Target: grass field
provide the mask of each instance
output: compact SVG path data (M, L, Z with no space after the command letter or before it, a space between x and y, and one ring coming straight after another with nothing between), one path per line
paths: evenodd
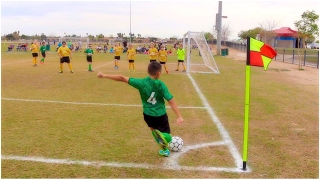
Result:
M180 136L184 141L184 152L174 153L168 158L158 156L158 147L154 141L148 128L143 120L141 104L138 91L126 84L96 77L98 71L135 77L147 77L146 68L149 61L147 55L136 55L136 72L128 72L128 64L125 60L125 54L121 55L120 70L113 69L113 54L95 53L93 57L93 72L88 72L86 59L83 52L74 53L72 62L74 73L69 73L67 65L64 65L64 74L59 74L59 59L53 47L50 51L44 65L32 66L31 52L6 52L6 46L2 46L1 53L1 104L1 145L2 149L1 174L2 178L264 178L319 178L319 85L303 85L285 80L286 71L278 71L271 69L267 71L257 67L251 67L251 98L248 163L250 172L235 171L239 168L232 152L237 151L242 155L244 107L245 73L245 62L232 60L219 56L215 58L221 74L191 74L190 77L184 73L174 71L176 67L176 56L170 56L168 62L169 74L164 74L160 77L167 85L175 99L185 120L184 124L180 126L176 125L174 112L169 108L167 109L173 136ZM226 137L221 136L221 128L215 124L209 110L212 109L232 141L226 142ZM199 93L204 95L208 108ZM236 150L230 150L231 145L235 146ZM192 81L196 82L196 88Z

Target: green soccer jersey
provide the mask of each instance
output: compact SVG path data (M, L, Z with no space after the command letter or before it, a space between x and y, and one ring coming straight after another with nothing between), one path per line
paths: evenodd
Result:
M83 52L87 54L89 53L93 54L94 53L93 50L94 49L88 48Z
M184 60L185 58L185 50L184 49L180 49L180 48L177 50L178 60Z
M40 52L46 52L46 47L45 46L41 46L40 48Z
M166 112L165 102L164 99L168 101L172 99L173 97L170 93L167 87L161 80L157 79L153 79L148 76L149 77L143 78L129 78L129 84L139 90L143 107L143 112L147 115L155 117L163 116Z

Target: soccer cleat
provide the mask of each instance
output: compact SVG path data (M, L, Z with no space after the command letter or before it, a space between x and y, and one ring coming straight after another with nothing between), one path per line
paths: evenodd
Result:
M75 73L72 71L70 71L70 73Z
M166 71L167 74L170 74L168 73L170 72Z
M90 72L95 72L92 70L87 70Z
M36 64L32 65L35 67L38 65Z
M163 135L159 130L155 129L152 131L152 132L156 138L158 143L162 149L168 149L168 143Z
M167 149L161 149L163 150L159 150L159 154L162 156L168 157L169 155L170 157L170 151Z
M186 72L186 70L181 71L184 72Z
M59 71L59 73L63 73L63 71Z
M177 68L175 71L179 71Z
M132 71L135 72L135 70Z
M129 69L128 71L130 72L132 70Z

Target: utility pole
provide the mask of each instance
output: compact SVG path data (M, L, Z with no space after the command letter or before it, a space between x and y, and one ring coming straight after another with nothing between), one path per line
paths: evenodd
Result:
M219 1L218 13L216 15L216 23L215 28L217 31L217 50L216 54L219 55L220 55L221 49L221 37L222 21L222 1Z
M129 32L130 37L130 41L129 41L131 44L131 35L132 37L131 32L131 0L130 3L130 34Z

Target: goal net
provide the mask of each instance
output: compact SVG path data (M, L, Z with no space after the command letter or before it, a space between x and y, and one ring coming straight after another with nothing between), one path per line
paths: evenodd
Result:
M68 42L69 42L69 41L75 45L78 45L80 49L87 48L88 48L88 46L90 42L89 43L89 38L87 37L60 37L59 40L59 42L64 42L62 41Z
M184 35L183 40L183 47L186 51L187 56L187 72L206 73L211 73L220 74L219 70L213 56L212 51L209 46L206 40L203 32L191 32L189 31Z

